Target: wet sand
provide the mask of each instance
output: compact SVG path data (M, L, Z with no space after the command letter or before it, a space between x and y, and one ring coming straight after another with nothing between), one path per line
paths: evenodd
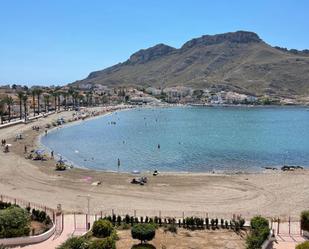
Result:
M28 145L28 151L38 148L37 140L40 133L44 132L44 128L39 132L32 130L33 125L42 127L60 117L72 118L72 112L64 112L27 124L21 124L0 130L0 139L6 139L12 146L9 153L3 153L2 147L0 153L0 193L6 195L39 203L55 208L60 202L65 212L87 212L87 196L90 195L90 213L110 212L113 208L115 213L128 213L132 214L135 209L137 215L156 215L169 216L181 217L184 211L186 215L194 215L203 216L207 213L211 216L229 218L234 214L241 214L245 217L250 217L257 214L261 214L270 217L279 216L286 219L290 214L295 220L301 211L308 208L309 198L309 172L305 170L298 170L293 172L267 171L263 173L222 174L192 173L162 173L157 176L147 175L149 182L143 186L130 184L130 182L134 176L127 174L109 173L75 168L61 172L55 170L55 161L51 160L45 161L32 161L24 158L24 146ZM14 142L17 133L22 133L25 138ZM101 185L95 186L90 184L99 180Z

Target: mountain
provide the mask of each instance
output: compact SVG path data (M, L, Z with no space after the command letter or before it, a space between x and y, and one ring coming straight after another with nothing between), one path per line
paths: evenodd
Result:
M179 49L162 44L146 49L142 49L135 53L126 61L100 71L93 72L85 79L73 83L74 85L89 84L100 84L112 87L121 86L150 86L163 88L174 86L187 86L196 89L201 89L211 87L256 95L264 95L264 94L281 96L304 95L309 95L309 55L308 51L289 50L277 47L273 47L264 42L256 33L244 31L233 32L215 35L207 35L188 41Z

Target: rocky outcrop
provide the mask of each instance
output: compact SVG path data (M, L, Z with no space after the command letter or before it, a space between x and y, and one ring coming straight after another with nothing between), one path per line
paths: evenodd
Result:
M175 48L168 46L164 44L159 44L155 46L147 49L145 49L139 50L139 51L130 56L129 60L125 63L128 64L145 63L151 60L153 60L162 56L163 56L167 55L176 50Z
M262 41L257 34L253 32L242 31L238 31L236 32L232 32L223 34L213 35L206 35L199 38L196 38L189 41L184 44L181 49L183 50L191 48L194 46L201 45L212 45L221 43L225 42L236 43L250 43L255 42L257 43Z

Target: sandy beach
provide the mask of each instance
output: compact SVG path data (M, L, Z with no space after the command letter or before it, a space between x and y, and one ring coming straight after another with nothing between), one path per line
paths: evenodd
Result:
M73 111L68 111L49 116L27 124L21 124L14 126L0 129L0 139L6 139L11 145L9 153L0 152L0 194L6 195L39 203L55 208L60 203L66 212L87 212L87 195L90 195L90 213L108 212L113 209L117 213L133 213L133 210L137 210L137 215L158 215L161 210L161 215L181 217L185 211L185 215L203 215L207 213L211 216L224 217L229 217L233 214L240 214L247 218L257 214L261 214L270 217L277 217L286 218L290 215L294 220L298 218L300 212L308 207L309 199L309 172L305 170L299 170L292 172L271 171L251 174L236 174L232 175L222 174L164 173L157 176L147 175L150 182L143 186L130 184L130 182L134 176L122 173L109 173L75 168L60 172L55 170L55 161L51 160L45 161L35 161L24 159L24 146L28 145L28 151L38 148L38 136L44 131L44 127L39 132L32 129L33 125L42 127L61 117L68 119L72 118ZM23 134L24 139L15 141L15 136L19 133ZM91 184L99 180L101 185L95 186Z

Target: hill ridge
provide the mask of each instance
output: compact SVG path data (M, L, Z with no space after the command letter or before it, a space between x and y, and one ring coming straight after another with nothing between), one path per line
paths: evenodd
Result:
M224 89L230 89L257 95L276 95L280 96L297 95L309 95L309 57L307 51L289 50L277 47L273 47L264 42L256 33L248 31L238 31L215 35L205 35L192 39L185 43L179 49L161 43L146 49L142 49L132 54L127 61L115 65L102 70L90 73L86 79L74 82L75 85L90 84L100 84L112 87L133 85L146 87L150 86L162 88L173 86L187 86L196 89L201 89L213 86L220 86Z

